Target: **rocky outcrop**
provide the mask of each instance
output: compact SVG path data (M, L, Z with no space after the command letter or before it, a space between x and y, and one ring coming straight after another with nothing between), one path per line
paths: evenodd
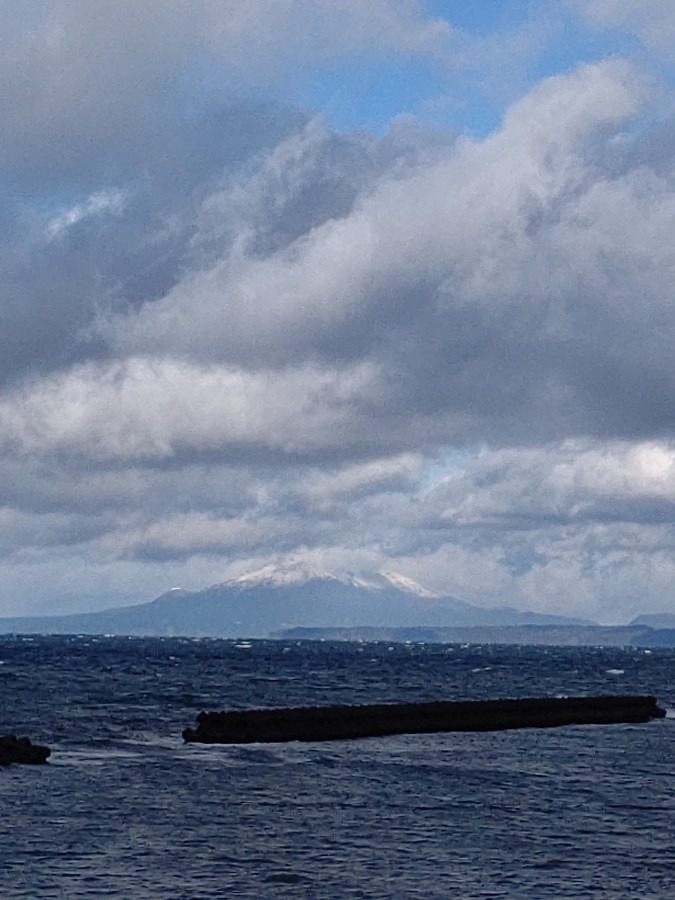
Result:
M33 744L28 737L18 737L10 733L9 735L0 736L0 765L5 766L12 763L31 764L45 764L52 751L47 747Z
M237 743L330 740L380 736L405 733L420 733L499 730L530 727L551 727L576 724L642 723L666 715L652 696L598 696L591 697L507 699L503 700L413 703L377 705L291 708L202 713L197 717L198 727L185 729L183 736L186 741L205 743Z

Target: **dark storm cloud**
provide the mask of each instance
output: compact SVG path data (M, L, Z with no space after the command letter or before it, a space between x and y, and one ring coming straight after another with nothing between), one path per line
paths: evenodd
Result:
M426 21L417 3L373 3L366 11L349 2L334 12L332 4L295 2L276 6L254 0L244 5L235 0L203 0L198 4L172 0L159 7L153 2L122 0L114 4L91 4L82 0L34 0L4 4L0 13L3 52L0 56L0 115L4 137L0 151L0 193L5 221L0 257L3 265L2 311L3 345L0 378L57 368L102 352L95 338L83 342L83 334L97 308L148 302L167 293L180 274L200 203L229 173L272 148L306 121L307 115L267 100L238 100L229 88L239 84L244 97L272 77L281 77L306 41L296 23L317 24L313 49L305 47L301 58L309 65L313 54L329 57L365 42L411 53L426 53L440 46L443 27ZM50 242L42 240L56 221L90 205L91 198L116 191L125 195L124 209L114 215L86 214ZM312 204L305 204L303 225L287 223L291 234L311 226L319 215L333 216L347 201L338 185L333 203L319 184ZM280 229L268 242L284 240ZM342 27L331 27L334 14Z
M12 203L11 177L5 180L8 207L16 212L14 228L4 230L0 253L3 259L2 312L4 336L1 365L4 378L62 366L102 352L100 344L86 331L101 304L113 307L131 308L163 296L180 276L194 231L195 204L227 174L272 146L304 120L298 113L268 104L239 102L218 108L164 137L167 142L163 154L150 155L141 167L121 169L115 182L104 181L103 188L81 196L72 181L59 182L55 193Z

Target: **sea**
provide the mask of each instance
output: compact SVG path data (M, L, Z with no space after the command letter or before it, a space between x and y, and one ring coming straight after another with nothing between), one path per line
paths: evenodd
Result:
M675 717L638 725L582 726L475 733L407 735L334 742L212 746L185 744L180 734L204 710L301 705L600 694L652 693L666 710L675 710L675 650L655 650L157 638L0 636L0 733L24 734L53 750L48 765L0 768L0 898L18 898L352 898L656 898L675 897Z

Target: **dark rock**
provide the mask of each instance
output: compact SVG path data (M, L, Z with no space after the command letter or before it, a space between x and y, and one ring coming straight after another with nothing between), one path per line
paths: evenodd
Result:
M575 724L601 724L640 723L665 716L665 711L657 706L656 698L649 696L605 696L595 697L503 699L483 701L453 701L351 706L257 709L242 711L199 713L197 729L186 728L182 735L186 741L205 743L238 743L330 740L380 736L405 733L421 733L500 730L529 727L551 727Z
M48 747L33 744L28 737L18 737L13 734L0 736L0 765L5 766L12 763L31 764L45 764L51 752Z

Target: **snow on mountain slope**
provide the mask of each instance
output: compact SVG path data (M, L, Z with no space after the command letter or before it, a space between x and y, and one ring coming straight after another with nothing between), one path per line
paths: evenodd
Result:
M259 569L246 573L224 582L224 586L245 588L262 586L273 587L283 587L302 584L314 580L341 580L328 573L320 570L302 561L293 561L282 564L273 563L266 565Z
M428 590L404 575L391 572L382 572L365 574L347 573L334 573L321 570L300 560L293 560L280 564L269 564L257 570L245 573L225 582L224 586L242 589L265 586L270 587L285 587L304 584L316 580L337 582L371 590L394 589L403 593L430 599L438 599L441 595Z

